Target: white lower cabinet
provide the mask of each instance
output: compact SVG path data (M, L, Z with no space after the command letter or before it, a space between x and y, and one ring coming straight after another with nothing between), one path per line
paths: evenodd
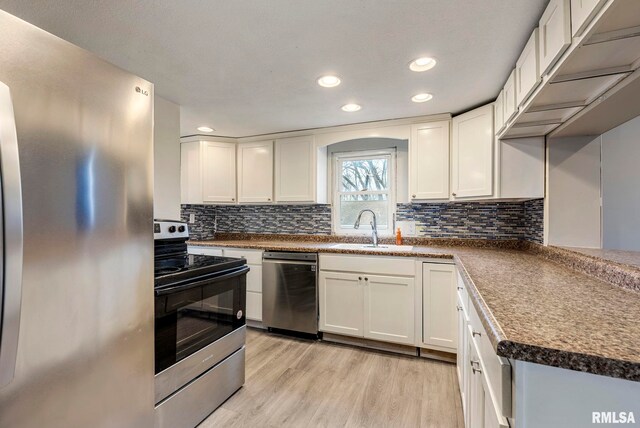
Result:
M456 352L457 346L457 322L456 305L457 295L456 291L457 281L456 269L453 264L431 263L423 263L422 267L423 277L423 308L422 312L423 328L423 344L442 351Z
M246 277L246 287L247 291L246 298L246 318L255 321L262 321L262 250L235 248L226 248L203 246L190 246L188 248L188 254L233 257L246 259L250 270Z
M410 345L414 344L415 317L414 312L414 303L415 295L414 278L366 275L361 282L364 286L364 337L377 340Z
M457 340L459 348L457 360L457 371L459 380L465 424L466 428L509 428L509 423L507 418L512 416L511 389L511 366L507 360L496 355L491 345L472 302L465 302L468 295L461 277L458 276L457 283L458 336Z
M468 412L468 428L485 428L485 410L487 398L482 378L482 371L477 351L471 339L468 344L468 362L470 370L466 400Z
M320 317L319 322L319 329L324 332L364 338L394 343L411 345L415 344L415 276L396 275L391 271L393 264L391 258L326 255L320 255L319 294ZM404 274L414 271L405 269L406 263L416 263L412 260L399 258L397 273ZM336 269L352 269L352 271L336 271ZM366 272L374 272L374 275Z
M322 331L359 337L363 337L364 327L364 312L363 301L364 291L361 283L362 275L349 273L320 271L319 278L319 305L320 309L319 328Z

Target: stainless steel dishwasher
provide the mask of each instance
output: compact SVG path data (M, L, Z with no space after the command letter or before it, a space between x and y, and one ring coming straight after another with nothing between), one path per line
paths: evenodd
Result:
M262 295L263 323L264 327L318 335L318 301L317 278L317 253L271 252L264 252L263 257L263 291Z

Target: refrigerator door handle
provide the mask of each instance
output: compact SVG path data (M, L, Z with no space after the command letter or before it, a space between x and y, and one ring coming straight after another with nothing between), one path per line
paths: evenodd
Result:
M12 101L9 87L0 81L0 219L2 223L0 230L0 370L0 388L6 386L13 380L15 371L20 323L22 284L23 246L23 218L21 180L16 127Z

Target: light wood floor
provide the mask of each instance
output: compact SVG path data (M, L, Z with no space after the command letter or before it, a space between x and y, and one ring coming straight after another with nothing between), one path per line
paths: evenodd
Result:
M202 423L198 428L228 427L463 427L461 406L454 365L415 357L407 357L322 342L317 342L285 337L248 328L246 350L246 384Z

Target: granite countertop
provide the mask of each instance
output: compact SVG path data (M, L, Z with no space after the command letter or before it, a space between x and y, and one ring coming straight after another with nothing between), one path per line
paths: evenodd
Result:
M551 257L542 255L542 247L532 249L530 244L517 246L514 242L447 240L413 240L406 243L415 245L411 251L335 249L336 237L310 237L306 239L281 236L238 239L243 236L227 236L222 239L189 242L197 245L311 252L380 255L429 258L445 258L454 259L470 292L474 305L498 356L640 382L640 293L573 269L562 263L562 254Z
M576 247L560 247L565 249L583 254L596 258L605 260L637 268L640 268L640 251L611 250L609 249L582 248Z

